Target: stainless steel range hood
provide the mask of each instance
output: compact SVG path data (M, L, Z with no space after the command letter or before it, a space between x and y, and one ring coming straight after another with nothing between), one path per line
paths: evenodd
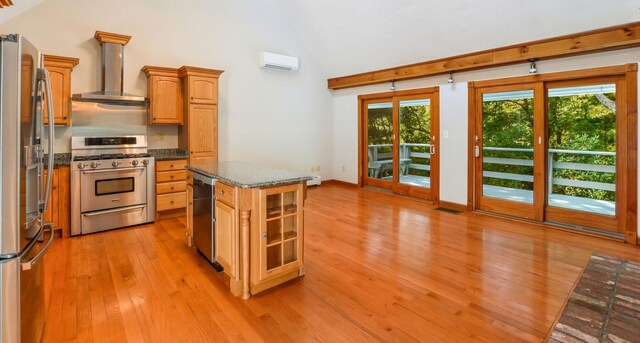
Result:
M128 42L131 37L122 35L97 31L95 37L101 45L101 64L102 90L100 91L77 94L73 95L72 100L76 101L95 102L111 103L123 105L144 105L147 101L146 97L124 93L123 88L124 62L124 47Z

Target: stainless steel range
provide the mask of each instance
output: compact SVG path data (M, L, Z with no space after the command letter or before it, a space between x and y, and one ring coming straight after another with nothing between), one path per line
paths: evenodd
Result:
M154 221L155 209L154 187L155 183L155 161L147 152L147 138L143 135L128 135L103 137L91 136L78 136L71 139L71 230L72 235L86 234L116 228L146 223Z

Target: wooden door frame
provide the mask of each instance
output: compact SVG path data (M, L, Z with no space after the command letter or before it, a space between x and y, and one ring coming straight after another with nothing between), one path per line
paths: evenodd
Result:
M625 85L624 104L625 108L621 118L622 123L617 128L625 129L622 125L626 124L626 144L621 142L621 154L626 155L623 171L620 175L622 180L618 180L620 187L624 192L619 199L623 199L617 224L617 231L624 234L625 242L632 244L638 244L637 208L638 204L637 194L638 178L637 166L638 126L637 113L638 93L638 63L630 63L625 65L614 66L545 74L481 81L469 82L468 103L469 110L468 117L469 122L468 143L468 162L469 174L467 179L468 185L467 201L469 209L476 209L474 194L475 193L474 174L476 160L474 156L474 141L477 105L476 89L493 86L527 83L576 80L610 76L622 76Z
M435 130L432 130L438 142L440 138L439 131L439 86L433 87L378 93L359 95L358 98L358 187L364 187L367 170L365 164L367 157L366 126L366 108L365 103L378 99L390 99L394 106L394 127L393 132L397 136L397 113L395 113L395 102L394 98L401 97L425 94L432 94L431 113L433 116L435 107L436 118L438 117L435 122ZM439 177L436 180L431 182L431 193L435 202L439 197ZM395 157L397 154L397 148L394 140L393 152ZM397 168L397 162L394 157L394 176ZM434 122L432 118L432 129L434 126ZM436 166L439 168L439 161ZM439 154L437 159L439 160Z

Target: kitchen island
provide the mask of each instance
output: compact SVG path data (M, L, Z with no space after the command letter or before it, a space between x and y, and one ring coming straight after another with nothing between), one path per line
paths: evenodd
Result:
M304 232L303 208L306 195L306 181L312 179L309 175L271 168L243 162L221 162L187 165L187 187L188 205L187 212L188 242L193 236L193 173L197 173L216 180L214 190L214 209L213 214L215 218L214 243L214 256L230 280L230 291L235 295L246 299L255 294L304 274L303 254Z

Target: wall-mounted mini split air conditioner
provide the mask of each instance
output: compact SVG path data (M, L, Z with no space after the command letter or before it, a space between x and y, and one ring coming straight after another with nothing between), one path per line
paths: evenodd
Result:
M299 66L299 59L296 57L284 55L277 54L268 52L261 52L260 59L260 67L276 69L290 71L297 71Z

